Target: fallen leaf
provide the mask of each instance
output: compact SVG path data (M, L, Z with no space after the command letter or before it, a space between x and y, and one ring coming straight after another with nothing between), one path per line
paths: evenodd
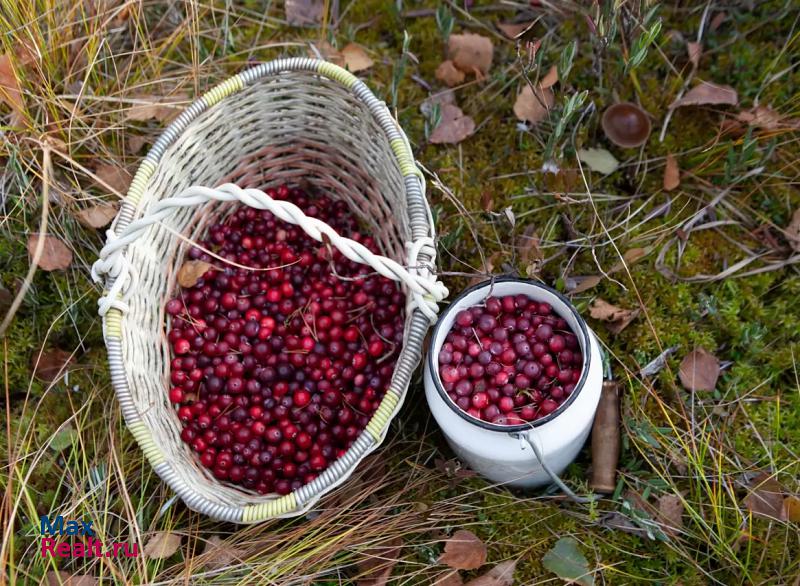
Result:
M50 440L50 448L57 453L62 452L73 445L73 442L77 439L78 435L76 431L72 426L68 424L54 434Z
M628 250L624 253L621 261L619 261L606 272L610 274L623 270L626 266L630 267L646 256L649 252L648 249L636 247Z
M658 498L658 508L657 517L666 530L672 533L680 531L683 527L682 515L684 511L684 507L682 499L679 495L673 494L665 494Z
M525 84L516 99L513 108L514 113L519 120L526 121L532 124L536 124L547 118L550 110L554 105L555 101L553 92L548 88L540 88L535 91L527 84Z
M578 548L578 543L573 537L565 537L558 540L553 548L544 555L542 562L544 567L564 580L586 586L594 586L593 572L589 569L588 561Z
M286 0L285 5L285 14L286 20L289 25L300 26L318 24L322 19L325 2L322 0Z
M704 81L690 90L683 96L675 101L670 105L670 109L686 106L710 104L723 105L738 105L738 96L736 90L727 85L719 85Z
M611 304L600 298L595 299L590 307L590 315L594 318L606 322L607 329L616 335L626 328L640 313L640 309L625 309Z
M185 262L178 271L177 278L178 283L181 287L188 288L193 287L204 274L208 271L215 268L214 265L204 261L198 260L191 260Z
M21 87L16 72L12 63L11 58L7 53L0 55L0 101L5 102L14 112L21 113L24 109L24 105Z
M467 570L471 570L479 568L486 562L487 552L486 546L473 532L466 530L458 530L445 542L444 552L440 557L438 561L454 569Z
M712 32L716 31L727 18L727 13L723 11L717 13L711 21L708 29Z
M453 91L448 89L437 93L430 96L423 101L420 106L420 111L426 116L431 116L435 105L443 106L446 104L456 105L455 96Z
M456 68L452 60L445 60L436 68L435 75L436 79L442 82L449 87L454 87L464 82L465 76L464 72L457 68Z
M607 175L613 173L619 166L619 162L610 152L605 149L597 148L590 148L588 149L578 149L577 154L579 160L589 166L591 170Z
M43 249L40 257L38 263L39 268L46 271L51 271L65 269L70 266L73 258L72 252L68 246L56 236L46 235L43 238L44 242ZM28 239L27 246L28 251L32 259L33 259L41 234L31 234Z
M354 73L360 71L370 68L374 63L362 46L351 42L346 45L341 51L345 66L349 71Z
M385 586L389 581L393 569L399 559L402 548L402 541L397 538L391 540L383 547L376 547L371 549L366 553L369 557L358 564L358 569L361 576L358 580L357 586Z
M545 76L540 79L538 83L544 90L551 87L557 83L558 79L558 71L557 66L553 65Z
M498 23L497 25L498 29L510 39L515 39L531 28L535 22L533 21L522 23Z
M787 226L785 232L791 248L796 252L800 252L800 208L794 211L794 212L791 220Z
M140 103L133 106L125 112L125 119L128 121L142 121L155 120L164 123L169 123L180 114L188 97L187 96L166 98L154 96L140 96L139 100L148 103Z
M514 574L516 566L516 560L508 560L498 564L481 576L474 579L466 583L466 586L512 586L514 583Z
M695 391L700 390L711 391L715 389L720 372L720 364L718 359L712 354L702 347L698 347L684 357L680 365L679 374L682 385L688 390Z
M761 473L750 481L748 485L748 493L743 502L748 509L754 516L767 519L778 520L785 520L784 511L784 499L782 493L782 488L773 475L765 473Z
M144 547L143 552L146 558L151 559L161 559L168 558L177 552L181 544L181 536L177 534L169 532L155 532L150 538Z
M797 127L796 121L786 122L779 113L771 108L764 106L757 106L741 112L737 116L737 120L752 126L769 130L776 130L782 128Z
M689 60L696 69L699 65L699 62L702 55L703 48L701 43L695 42L687 42L687 49Z
M783 518L794 523L800 523L800 497L793 495L788 495L783 502Z
M203 554L203 566L208 569L215 570L226 568L241 563L244 552L240 549L229 544L218 536L214 535L208 539L204 547Z
M449 104L444 104L441 109L441 117L440 122L431 134L429 139L432 144L455 144L462 141L474 133L475 129L475 124L471 117L464 114L461 109L456 106Z
M71 575L65 571L50 571L46 574L47 586L93 586L98 583L98 579L90 575L80 574L75 574Z
M670 191L676 188L680 185L680 170L678 166L677 160L674 155L668 154L666 158L666 162L663 180L663 186L666 191Z
M117 209L114 205L100 204L80 210L76 215L78 222L84 226L90 228L101 228L107 225L113 220L117 213Z
M580 276L568 277L566 280L567 289L569 293L574 294L580 293L588 290L596 286L602 281L602 277L598 275L589 275L587 276Z
M537 233L535 224L530 223L525 229L521 235L517 239L516 245L521 263L527 263L533 260L540 260L544 257L539 246L540 239Z
M474 73L479 77L485 76L491 67L493 56L493 44L489 38L474 33L466 33L462 34L450 34L448 41L448 56L457 68L466 73Z
M50 383L59 378L68 370L72 359L72 353L63 350L58 348L43 349L42 352L34 352L31 358L31 369L35 377L43 381Z
M137 154L149 141L149 137L142 135L132 135L127 138L127 151L131 154Z
M94 172L97 177L97 184L106 189L109 187L115 191L122 194L126 193L131 182L132 178L130 174L124 167L114 164L101 163L97 166Z
M340 66L345 66L344 57L341 52L328 42L326 41L322 41L314 45L323 59ZM313 52L309 52L312 56L316 57Z

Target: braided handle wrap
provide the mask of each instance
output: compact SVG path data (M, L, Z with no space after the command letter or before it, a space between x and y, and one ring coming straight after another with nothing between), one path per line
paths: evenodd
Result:
M313 239L322 242L325 238L348 259L371 267L380 275L406 285L411 293L407 312L417 307L432 323L436 321L439 302L448 296L448 290L431 270L436 254L434 243L430 237L422 238L407 244L408 253L407 262L409 269L389 258L374 254L362 244L340 235L325 222L306 215L299 207L288 201L274 199L261 190L250 188L246 190L230 182L215 188L192 186L175 196L161 200L154 204L148 214L128 224L121 233L117 234L112 230L107 230L107 241L92 269L92 275L96 282L106 275L114 278L109 290L98 301L100 315L104 315L113 307L125 312L128 308L126 299L133 281L132 267L124 255L125 248L140 236L145 229L163 220L179 208L201 205L213 200L224 202L238 201L250 207L261 210L268 210L281 220L299 226Z

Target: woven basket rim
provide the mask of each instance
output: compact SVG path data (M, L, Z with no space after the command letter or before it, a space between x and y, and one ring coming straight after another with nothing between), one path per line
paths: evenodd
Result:
M273 518L297 516L305 512L326 494L346 480L364 457L379 446L385 438L389 424L401 407L412 375L421 358L422 342L431 320L417 307L407 316L405 342L396 363L391 385L368 425L344 456L335 462L316 479L289 494L255 504L239 505L214 503L196 491L174 473L173 462L165 456L133 402L128 385L122 350L123 304L114 299L103 315L103 328L108 354L112 383L121 405L126 423L153 468L190 508L217 519L239 523L254 523ZM154 144L138 168L122 206L109 232L110 242L134 220L150 179L154 175L167 148L175 143L192 121L211 107L252 84L268 76L294 72L309 72L339 83L365 104L386 136L403 179L411 238L416 244L421 240L432 241L434 234L432 214L425 198L425 180L414 160L408 139L383 102L378 100L364 82L346 70L329 62L308 58L285 58L258 65L227 79L198 98L168 126ZM106 295L114 283L115 274L106 275ZM422 252L418 258L425 263L432 261L432 256Z

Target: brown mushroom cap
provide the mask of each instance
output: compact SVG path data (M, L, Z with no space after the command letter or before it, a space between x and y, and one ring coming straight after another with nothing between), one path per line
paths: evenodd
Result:
M651 125L648 114L636 104L625 102L612 105L603 112L601 124L604 131L609 140L619 146L626 148L638 147L647 141L651 131Z

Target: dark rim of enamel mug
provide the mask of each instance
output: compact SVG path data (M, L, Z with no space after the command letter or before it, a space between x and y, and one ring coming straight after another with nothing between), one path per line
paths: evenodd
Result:
M591 351L589 333L585 321L579 314L571 302L559 292L534 280L511 277L497 277L469 287L460 293L440 316L434 328L431 339L431 349L428 353L427 361L432 380L439 394L451 410L470 423L488 430L512 434L542 425L554 419L561 414L571 405L582 390L587 379L591 360ZM544 290L556 296L569 310L575 318L584 341L583 350L583 362L581 376L573 391L566 400L553 412L535 421L514 425L499 425L474 418L455 404L444 389L439 377L438 360L438 350L434 357L433 344L444 321L444 317L452 311L465 296L484 288L491 289L494 284L504 282L516 282ZM555 313L561 314L554 308ZM513 295L526 293L519 292Z

